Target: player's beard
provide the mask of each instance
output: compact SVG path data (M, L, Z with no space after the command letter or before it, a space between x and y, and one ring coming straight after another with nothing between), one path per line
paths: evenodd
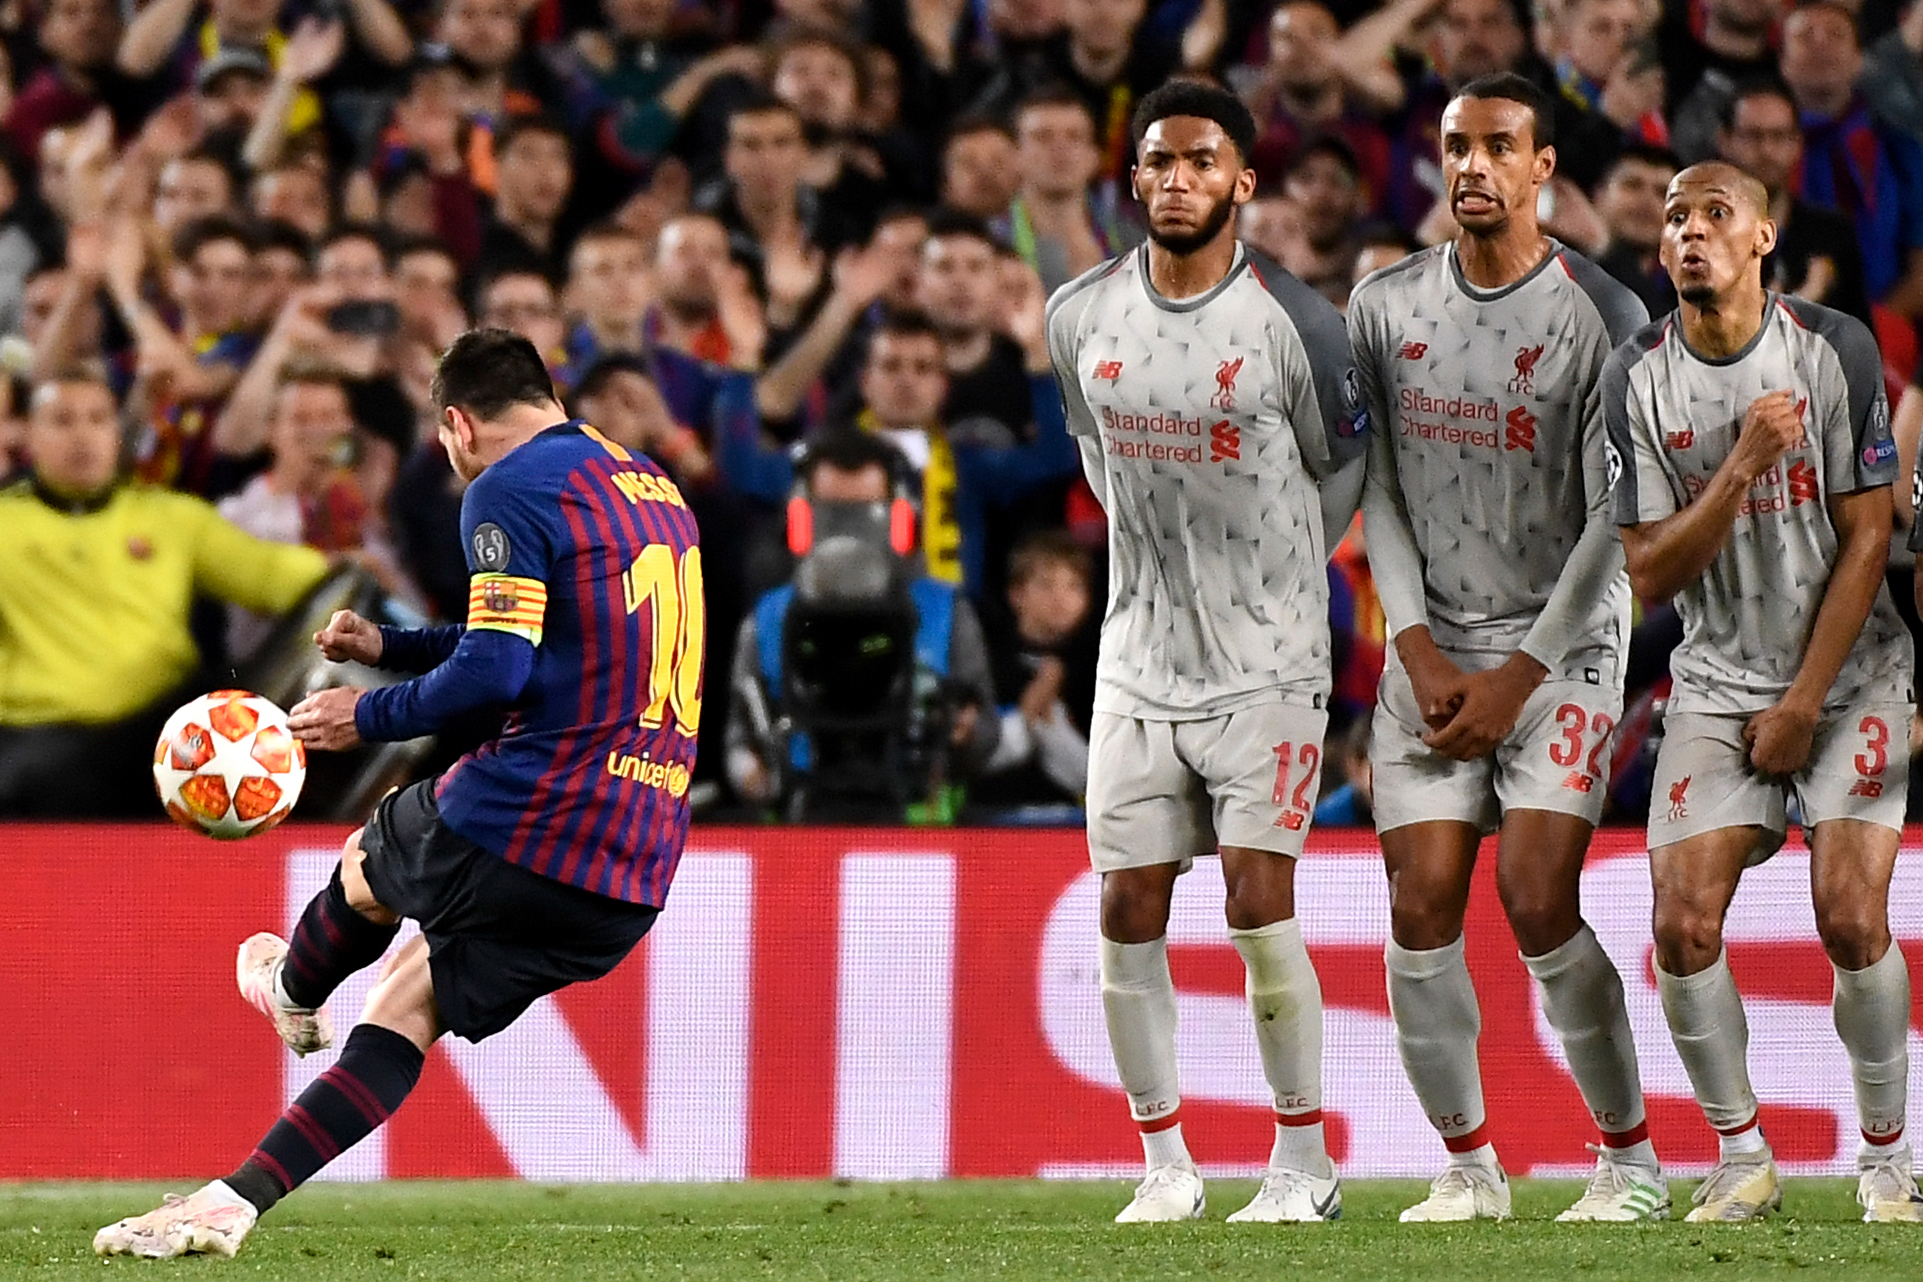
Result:
M1216 238L1234 215L1235 207L1232 198L1224 197L1213 206L1201 225L1191 231L1172 232L1156 230L1151 219L1148 236L1156 245L1178 256L1184 256L1197 252Z
M1677 291L1679 299L1694 306L1703 307L1716 302L1717 292L1713 286L1705 282L1700 284L1694 284Z

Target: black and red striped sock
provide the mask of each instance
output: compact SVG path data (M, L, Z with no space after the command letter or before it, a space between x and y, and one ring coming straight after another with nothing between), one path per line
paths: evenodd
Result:
M281 987L287 998L305 1009L318 1009L347 977L379 960L398 932L398 924L382 925L369 921L348 904L338 865L326 887L309 903L292 934L281 977Z
M403 1035L377 1025L361 1024L352 1030L337 1062L315 1079L287 1109L240 1168L225 1181L238 1194L263 1212L382 1124L405 1099L418 1081L424 1061L424 1053Z

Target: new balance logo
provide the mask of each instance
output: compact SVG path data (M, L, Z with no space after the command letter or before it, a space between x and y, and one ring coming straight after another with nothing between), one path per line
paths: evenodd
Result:
M1398 353L1399 359L1410 360L1421 359L1426 353L1428 344L1417 341L1404 341L1399 349Z
M1563 788L1583 793L1588 793L1592 791L1595 781L1593 777L1580 771L1572 771L1565 778L1562 784Z
M1099 380L1113 381L1118 378L1123 368L1123 362L1110 360L1098 362L1094 369L1093 377Z
M1535 447L1537 418L1524 407L1519 405L1510 411L1506 418L1507 427L1504 443L1505 449L1511 451L1521 450L1533 453Z
M1297 810L1287 810L1282 813L1275 822L1273 826L1293 832L1302 830L1307 820L1307 816L1304 812Z
M1882 797L1884 784L1881 780L1866 778L1860 778L1854 782L1849 791L1849 795L1874 799Z
M1210 462L1218 462L1229 460L1239 460L1240 432L1227 420L1221 420L1210 427Z
M1686 450L1692 447L1694 443L1694 433L1692 428L1665 433L1665 444L1668 449L1674 451Z

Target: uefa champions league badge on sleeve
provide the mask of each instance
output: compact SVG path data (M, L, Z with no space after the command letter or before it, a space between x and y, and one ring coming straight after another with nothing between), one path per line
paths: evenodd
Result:
M499 525L492 522L485 522L476 527L472 536L471 543L476 568L485 571L501 571L507 568L510 558L510 545L506 533Z
M1368 409L1360 387L1358 371L1352 366L1345 371L1343 378L1343 411L1338 419L1336 427L1338 435L1348 438L1359 437L1367 433L1369 425Z

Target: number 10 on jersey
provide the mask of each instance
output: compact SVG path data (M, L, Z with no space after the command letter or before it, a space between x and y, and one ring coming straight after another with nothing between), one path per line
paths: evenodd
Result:
M681 732L692 736L698 728L701 712L700 684L705 636L705 611L702 568L699 547L690 547L678 560L672 548L658 543L647 546L621 578L626 613L633 614L646 607L651 613L651 654L648 666L648 700L639 720L642 728L659 728L669 710Z

